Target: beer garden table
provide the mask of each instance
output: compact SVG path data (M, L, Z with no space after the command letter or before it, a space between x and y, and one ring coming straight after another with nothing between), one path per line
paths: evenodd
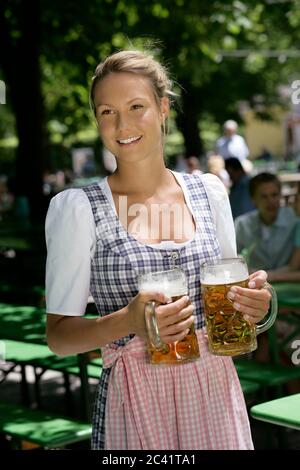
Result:
M42 345L46 345L46 336L45 332L46 326L46 317L45 310L41 308L30 306L20 306L0 303L0 340L12 340L38 344ZM81 389L83 404L83 413L85 419L90 419L90 395L87 371L87 365L88 359L86 354L79 354L77 355L80 372ZM22 376L23 382L27 379Z
M279 361L279 352L283 349L292 341L297 338L300 338L300 282L274 282L272 285L276 291L278 302L278 319L290 325L291 332L282 340L277 339L276 330L274 327L269 330L269 338L271 349L276 357L272 358L277 362Z
M294 394L277 399L255 405L250 410L250 414L256 419L270 423L294 429L300 430L300 394Z

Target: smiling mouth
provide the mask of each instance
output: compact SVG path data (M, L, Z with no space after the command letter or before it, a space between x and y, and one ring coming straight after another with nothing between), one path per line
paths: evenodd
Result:
M118 139L117 142L119 145L124 146L128 146L136 143L141 140L142 136L138 136L136 137L131 137L127 139Z

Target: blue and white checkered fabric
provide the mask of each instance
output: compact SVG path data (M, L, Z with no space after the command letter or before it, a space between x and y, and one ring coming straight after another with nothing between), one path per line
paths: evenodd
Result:
M190 197L196 223L196 230L194 238L191 242L175 250L163 250L140 243L123 227L106 197L97 182L83 188L89 199L95 220L97 244L91 267L91 279L90 290L100 315L105 315L125 307L138 292L137 279L140 274L171 269L177 266L184 270L188 278L190 300L195 305L196 328L200 330L204 325L203 307L201 303L200 280L200 265L209 259L215 259L220 257L220 249L216 234L216 230L205 189L200 177L192 175L185 174L184 177ZM104 449L105 407L110 369L104 369L101 377L94 407L93 424L92 449ZM120 339L115 343L122 346L131 338L130 336Z

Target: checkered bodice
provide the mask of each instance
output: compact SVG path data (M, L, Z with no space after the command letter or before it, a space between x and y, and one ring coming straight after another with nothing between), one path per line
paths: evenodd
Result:
M216 230L205 189L201 177L185 174L183 175L187 188L196 224L196 229L194 237L190 242L181 247L171 250L161 249L140 243L125 229L117 217L113 208L97 182L83 188L90 202L94 216L96 231L96 249L91 264L91 273L90 290L100 315L105 315L125 307L138 292L137 279L140 274L171 269L176 266L181 268L187 274L190 301L195 305L196 329L204 327L204 318L200 287L200 266L206 260L220 258L220 249L216 234ZM120 345L124 345L131 337L125 337L115 342Z

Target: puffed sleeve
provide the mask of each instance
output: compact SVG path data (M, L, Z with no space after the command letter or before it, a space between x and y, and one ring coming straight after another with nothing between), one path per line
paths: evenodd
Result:
M215 222L217 235L221 251L222 258L237 257L235 231L231 209L227 191L222 181L215 175L208 173L200 176L206 190L213 218Z
M58 194L51 200L46 218L45 230L47 250L46 273L46 309L47 313L75 316L84 315L89 294L91 259L95 245L95 229L92 211L89 201L84 191L80 189L69 189Z

